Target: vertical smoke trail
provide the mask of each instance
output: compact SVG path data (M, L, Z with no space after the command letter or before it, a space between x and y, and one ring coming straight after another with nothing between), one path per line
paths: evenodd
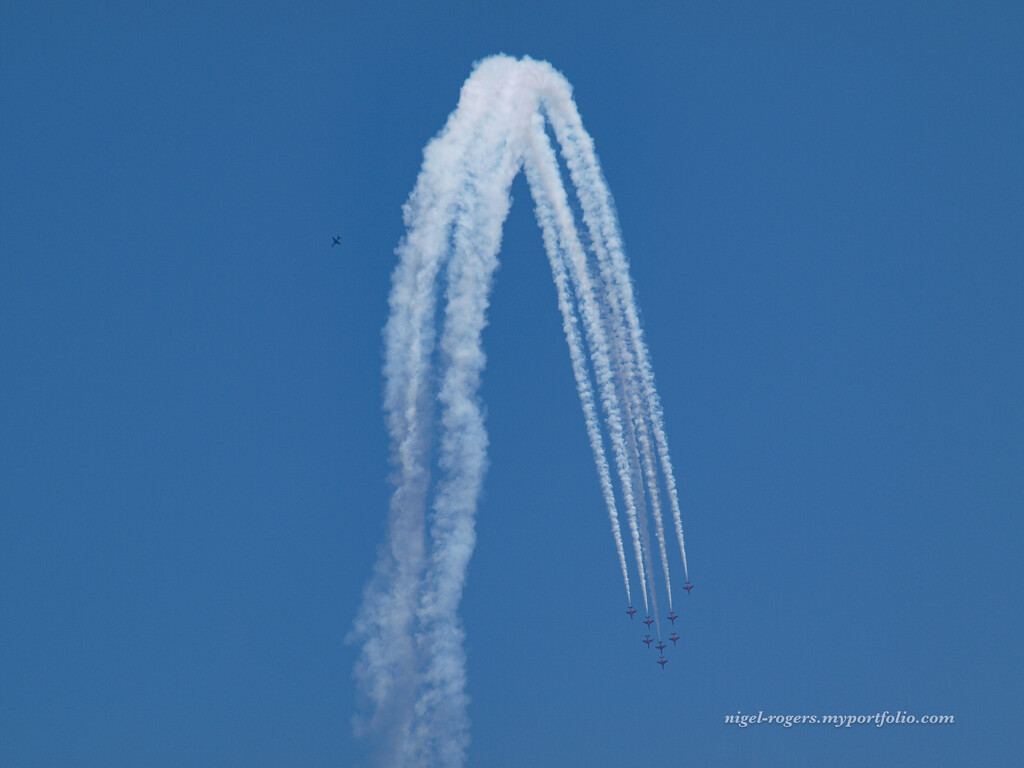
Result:
M583 410L588 436L597 467L603 496L608 511L627 596L627 604L632 605L626 560L609 468L603 445L595 399L586 362L583 342L579 334L577 313L569 288L567 271L554 221L554 213L545 193L537 167L542 164L549 168L556 162L545 133L543 116L537 112L533 117L530 150L525 163L525 171L535 205L535 214L540 226L556 286L559 307L563 317L563 329L566 335L575 379Z
M546 135L536 136L533 143L536 153L538 180L553 214L552 220L559 244L558 255L563 255L568 265L588 342L617 468L629 526L632 535L639 576L646 610L650 613L644 553L637 515L636 502L620 405L599 305L594 293L593 282L556 161ZM557 85L557 81L547 86Z
M412 739L407 752L410 766L460 766L468 743L463 634L457 614L469 558L475 543L474 516L485 469L487 439L477 393L485 359L481 342L493 273L496 268L502 228L511 203L509 189L521 163L517 107L532 112L530 98L517 102L519 69L502 67L494 73L505 81L495 83L499 97L494 109L500 118L482 128L482 141L463 195L466 204L453 232L454 252L448 267L445 318L440 350L445 366L440 392L442 435L439 465L444 474L436 494L430 531L433 545L418 616L422 628L417 638L426 660L422 686L416 705Z
M652 508L669 599L671 605L671 585L657 487L645 421L649 406L637 393L637 364L624 336L629 335L623 329L623 301L633 302L631 287L628 281L628 267L619 247L618 252L630 292L620 299L621 276L612 272L607 264L607 250L615 251L618 233L614 210L610 205L610 194L603 198L606 204L600 210L605 229L599 230L592 225L595 206L592 201L596 194L590 188L595 185L606 192L596 157L592 150L592 142L583 127L571 98L571 93L567 83L562 79L545 92L544 102L559 141L584 211L584 218L588 223L605 291L605 306L611 313L613 347L604 349L605 353L614 357L619 373L625 380L625 404L636 413L636 420L626 420L627 441L638 440L644 455L643 461L652 503ZM670 466L668 468L666 485L674 494L675 488ZM630 454L639 463L640 457L634 445ZM646 359L642 337L635 337L638 341ZM579 148L580 143L591 149L589 153ZM632 434L635 427L640 433L638 438ZM642 488L642 480L634 485ZM581 155L586 165L581 167ZM609 246L603 242L610 237ZM649 544L642 549L649 551Z
M553 273L576 382L629 601L629 575L597 404L600 400L632 540L645 606L658 607L646 517L646 481L671 605L671 590L653 453L660 458L682 548L682 531L660 409L609 195L564 78L545 63L499 56L481 62L462 88L458 105L443 129L425 148L423 166L404 212L407 234L399 246L385 334L385 408L394 468L388 534L351 635L364 644L354 673L371 712L356 725L378 736L381 764L393 768L460 767L469 744L463 632L457 611L475 538L474 516L487 464L487 439L478 392L485 361L481 341L512 180L524 164ZM555 127L593 242L596 267L589 262L567 195L556 156L544 128L545 113ZM438 281L445 280L442 332L437 340ZM435 450L431 437L435 409L440 415L440 439ZM438 477L432 488L431 462L436 459Z
M591 138L583 128L578 111L569 94L549 104L549 116L577 193L602 272L610 277L609 291L613 286L618 299L611 306L618 304L625 318L631 348L637 364L645 400L645 410L650 421L672 509L685 575L688 581L688 572L678 496L665 433L663 414L639 321L632 283L629 277L628 264L623 251L613 201L602 176Z
M637 400L632 380L627 378L628 385L625 400L630 431L628 437L631 460L635 465L636 486L642 487L646 486L650 503L650 508L655 525L655 533L658 544L668 603L672 611L672 590L669 564L666 545L660 499L658 493L658 480L651 454L647 424L643 416L642 406L637 413L637 406L643 403ZM651 551L646 528L641 531L645 539L645 551ZM655 615L659 611L655 604ZM653 582L653 574L648 579Z
M384 764L399 764L412 725L413 705L423 677L423 650L414 633L424 580L426 536L424 515L429 476L427 447L433 411L427 386L432 367L435 333L435 309L438 272L451 254L451 221L468 206L465 185L481 162L479 146L486 126L500 119L494 107L499 94L478 79L470 79L462 89L459 105L437 137L424 149L424 163L415 188L404 210L407 234L398 250L400 261L395 271L390 301L391 315L385 330L385 408L391 437L395 487L389 518L389 537L364 598L351 639L363 640L362 652L354 674L373 711L373 717L356 721L357 731L379 735L380 757Z
M652 515L654 519L656 533L663 570L669 607L672 612L673 600L670 573L660 498L658 491L658 478L653 462L647 423L641 417L636 420L637 438L640 444L645 476L650 497Z
M627 411L628 436L631 461L643 466L643 476L638 472L635 484L638 488L647 487L657 540L670 610L673 604L670 570L667 553L658 482L650 439L646 404L640 392L642 388L636 362L623 332L623 318L619 298L605 260L599 263L599 272L605 292L603 298L610 320L609 336L612 340L615 363L624 391L623 401ZM645 551L649 551L649 544L645 543Z
M431 408L425 383L430 373L435 334L434 312L438 271L449 253L447 221L451 220L467 171L465 156L473 146L478 127L491 111L478 95L465 88L458 108L436 139L425 148L423 168L404 211L407 235L399 247L400 262L394 273L390 317L385 330L385 407L391 440L395 490L389 512L389 537L366 591L352 637L365 640L354 675L373 706L373 718L357 721L357 730L381 734L382 758L387 760L412 714L412 700L418 684L419 660L412 633L423 573L426 541L424 516L429 476L427 457Z

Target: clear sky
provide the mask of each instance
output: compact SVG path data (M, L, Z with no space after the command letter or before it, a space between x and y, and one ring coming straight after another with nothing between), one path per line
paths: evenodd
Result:
M1024 668L1019 568L1024 502L1024 154L1024 11L1018 3L569 3L524 1L502 10L495 3L5 3L0 11L0 747L2 766L348 766L362 763L368 748L351 736L356 648L344 643L385 531L388 461L381 405L381 331L402 217L427 142L442 126L474 61L497 52L548 60L568 77L618 207L680 484L693 595L675 589L684 638L664 673L629 618L543 248L524 180L517 180L489 317L483 387L491 454L462 611L467 637L472 767L1014 765L1024 751L1020 723ZM725 726L735 711L766 714L954 714L954 726Z

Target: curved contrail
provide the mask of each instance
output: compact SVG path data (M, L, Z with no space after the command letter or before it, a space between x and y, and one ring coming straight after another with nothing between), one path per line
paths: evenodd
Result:
M365 706L355 723L358 732L376 737L379 763L392 768L460 767L469 742L463 632L457 611L475 538L474 516L487 465L487 439L478 389L485 363L481 339L514 176L525 169L555 283L573 370L629 604L630 580L605 438L609 441L645 607L658 613L646 509L651 508L669 604L672 596L654 457L670 500L686 572L679 508L662 415L611 198L565 78L545 62L496 55L479 63L461 90L459 104L440 133L425 147L423 166L404 212L407 234L398 248L385 336L385 408L394 472L387 536L350 637L363 646L354 672ZM585 247L544 122L549 120L580 203L590 243Z

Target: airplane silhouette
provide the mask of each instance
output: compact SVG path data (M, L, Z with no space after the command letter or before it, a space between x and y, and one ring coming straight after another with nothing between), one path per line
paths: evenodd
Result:
M684 587L689 595L693 587L690 583L691 582L687 581L685 587Z
M650 646L653 641L653 640L650 635L646 635L644 640L642 642L646 643L649 648Z
M340 236L335 236L334 235L333 240L331 247L333 247L336 245L340 245Z
M644 621L643 623L645 623L649 628L653 623L653 619L648 615Z
M667 659L665 659L662 655L657 662L657 663L661 665L661 666L664 671L665 664L667 664Z
M669 616L668 614L668 618L674 625L674 621L678 618L678 615L673 612L670 612Z
M637 612L632 606L629 606L626 612L630 615L631 621Z
M663 652L666 647L666 646L663 642L659 642L655 647L663 654Z
M678 640L681 639L677 634L673 633L673 634L669 636L669 639L674 643L672 644L677 645Z

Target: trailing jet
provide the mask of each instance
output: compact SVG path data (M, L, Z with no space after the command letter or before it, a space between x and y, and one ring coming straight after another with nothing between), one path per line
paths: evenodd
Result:
M655 646L661 653L663 657L663 652L666 647L666 646L663 642L660 642Z
M669 636L669 639L673 642L674 646L677 645L678 640L681 639L678 635L673 632L673 634Z
M333 239L332 246L330 247L334 247L336 245L340 245L340 236L334 236Z
M653 641L653 640L649 634L648 635L644 635L646 636L642 642L646 643L649 648L650 646Z
M645 623L649 628L653 623L653 619L652 619L649 614L645 619L643 623Z
M663 656L658 659L657 663L661 665L661 666L664 671L665 664L667 664L667 658L666 660Z
M674 626L674 622L678 617L678 615L673 612L669 613L668 618L673 624Z
M632 621L634 616L637 612L636 609L632 608L632 606L629 606L626 612L628 613Z
M685 588L689 596L691 589L692 591L693 587L689 581L687 581L685 587L683 587Z

